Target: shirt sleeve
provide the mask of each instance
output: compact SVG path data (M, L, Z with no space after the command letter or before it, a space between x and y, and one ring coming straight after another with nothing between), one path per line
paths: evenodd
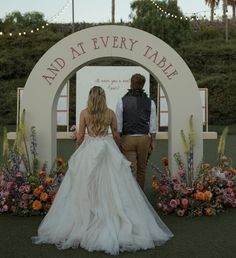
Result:
M151 107L150 122L149 133L156 133L157 131L157 122L156 107L155 103L152 99L151 103Z
M119 100L117 103L116 107L116 111L117 125L117 129L119 133L121 133L123 128L123 105L122 100Z

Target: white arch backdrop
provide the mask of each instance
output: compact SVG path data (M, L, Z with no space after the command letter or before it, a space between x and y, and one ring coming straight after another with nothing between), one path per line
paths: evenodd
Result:
M193 122L195 131L196 141L194 152L194 167L196 167L202 159L203 151L202 126L202 116L200 96L196 82L189 68L180 56L168 45L160 39L146 32L131 27L116 25L105 25L103 26L96 26L74 33L58 42L46 52L34 67L26 83L22 101L22 109L26 109L26 122L29 131L31 126L35 126L37 131L38 151L39 157L41 162L48 161L50 165L56 159L56 106L59 95L66 81L80 68L97 59L112 58L117 58L129 60L142 66L150 72L154 77L161 84L167 98L169 111L168 148L168 155L170 168L173 173L177 173L177 167L173 156L177 151L184 156L184 150L179 130L183 129L187 134L189 131L189 119L191 114L193 114Z

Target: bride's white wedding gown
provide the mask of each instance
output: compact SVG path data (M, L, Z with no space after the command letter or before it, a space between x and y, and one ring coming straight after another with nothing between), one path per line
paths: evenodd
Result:
M86 136L83 142L70 158L68 170L58 191L52 206L38 228L38 236L32 237L33 243L38 244L44 243L55 244L59 249L74 248L80 246L90 251L101 250L114 255L122 251L132 251L151 248L162 244L174 235L171 232L159 217L147 199L131 173L130 162L126 160L111 137L108 135L103 137L96 137Z

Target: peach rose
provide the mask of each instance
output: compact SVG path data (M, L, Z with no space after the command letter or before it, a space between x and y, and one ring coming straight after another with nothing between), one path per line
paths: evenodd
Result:
M204 200L206 201L210 201L212 197L212 193L209 191L205 191L204 194Z
M40 200L45 201L48 199L48 194L46 192L42 192L40 195Z
M32 208L37 211L41 209L42 207L42 203L40 201L36 200L32 203Z
M204 193L202 192L196 192L194 195L194 197L195 199L200 201L204 200Z
M33 194L36 198L37 197L41 194L41 190L39 188L35 188L33 192Z
M44 183L49 185L52 184L52 178L51 177L47 177L46 179L45 177Z
M40 178L41 177L45 177L46 176L46 172L43 170L42 169L39 173Z

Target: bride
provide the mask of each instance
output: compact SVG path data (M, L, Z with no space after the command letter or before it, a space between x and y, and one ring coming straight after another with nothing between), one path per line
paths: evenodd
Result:
M55 199L49 211L42 221L38 229L38 235L32 238L33 243L38 244L46 243L50 244L54 244L60 249L74 248L81 247L91 251L103 251L115 255L122 251L135 251L141 249L146 249L153 248L162 244L174 235L171 232L159 217L147 199L131 173L130 164L120 151L117 145L119 144L119 136L116 126L116 118L114 112L107 107L104 89L98 86L94 86L90 91L88 99L87 108L81 112L80 117L79 130L77 136L78 148L71 157L68 164L68 170L58 191ZM112 133L112 137L108 135L108 130L110 126ZM84 136L87 129L88 136Z

